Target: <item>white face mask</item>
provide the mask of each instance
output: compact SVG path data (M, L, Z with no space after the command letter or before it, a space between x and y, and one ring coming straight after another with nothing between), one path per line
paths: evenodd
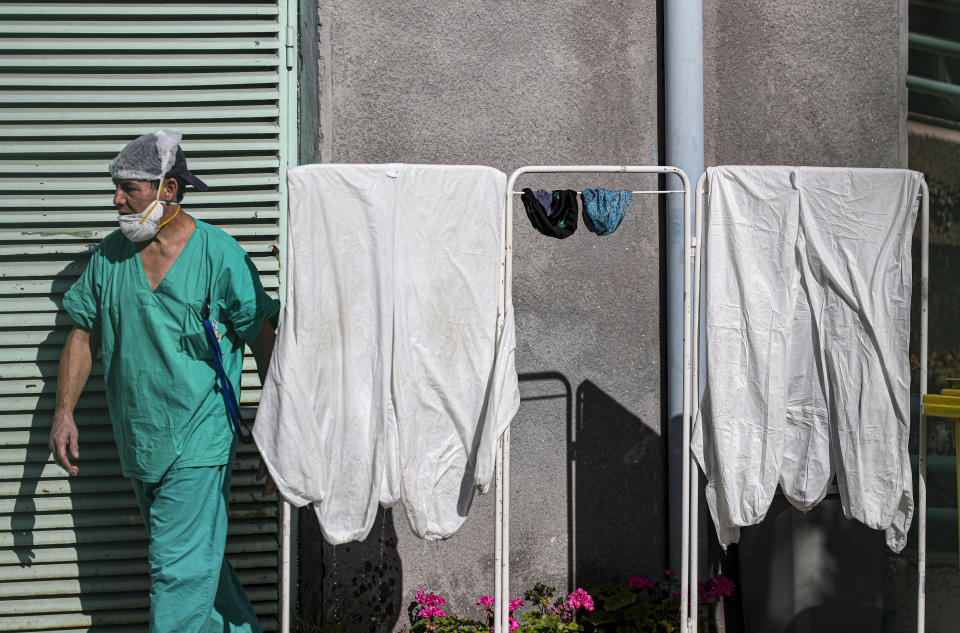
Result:
M171 221L179 211L179 204L174 216L161 223L163 212L163 205L170 204L159 200L160 191L162 191L162 180L156 198L143 212L136 214L118 214L118 221L123 234L131 241L137 243L146 241L154 237L162 226Z

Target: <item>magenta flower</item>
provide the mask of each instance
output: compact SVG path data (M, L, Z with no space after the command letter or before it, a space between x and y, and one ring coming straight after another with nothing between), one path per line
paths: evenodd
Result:
M495 597L487 595L482 595L480 599L476 601L476 604L481 606L488 607L492 608L495 603Z
M671 578L675 576L675 572L671 569L667 569L664 571L664 575Z
M525 606L525 602L520 598L518 598L510 602L509 608L509 612L512 613L520 607Z
M416 600L420 605L427 606L441 606L445 605L444 597L438 593L437 594L426 592L421 589L416 593Z
M509 621L509 631L512 632L517 630L520 626L516 619L510 616ZM490 628L491 633L494 633L496 627L492 626Z
M652 589L653 583L648 579L644 577L636 576L632 576L628 581L628 587L632 589L644 590L647 589Z
M732 595L734 590L734 583L721 574L716 577L708 580L698 585L698 592L699 602L702 604L710 600Z
M591 596L582 588L578 588L572 593L568 595L568 603L572 609L584 608L588 611L594 611L594 602Z
M554 615L558 615L566 622L572 620L574 616L574 608L569 601L559 602L546 608L547 613Z
M723 596L727 597L732 596L735 586L732 581L721 574L720 574L714 579L715 587L715 592L719 594L719 596Z
M418 617L431 619L435 617L445 617L446 613L438 606L432 605L425 608L426 609L421 609L418 613Z

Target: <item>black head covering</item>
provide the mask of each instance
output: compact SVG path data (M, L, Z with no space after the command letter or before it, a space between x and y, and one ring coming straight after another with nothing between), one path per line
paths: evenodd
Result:
M577 227L578 208L576 192L572 190L553 190L550 211L546 210L536 198L532 190L528 188L523 188L521 196L528 218L535 229L546 236L563 239L574 233Z
M165 177L178 177L182 179L199 191L208 191L208 185L195 176L193 173L188 170L185 156L181 148L177 146L174 165L171 168L165 175Z

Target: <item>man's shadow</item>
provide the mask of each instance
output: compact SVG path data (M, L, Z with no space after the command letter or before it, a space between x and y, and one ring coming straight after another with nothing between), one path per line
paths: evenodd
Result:
M40 298L52 300L51 310L37 316L41 324L17 330L16 348L4 347L20 365L22 388L13 395L0 395L3 400L5 449L16 458L0 466L0 484L5 490L0 500L9 521L9 531L0 530L3 581L6 596L18 602L16 611L0 615L0 619L15 630L29 626L56 629L80 627L90 631L146 631L149 607L148 539L130 482L122 477L106 403L100 361L95 361L86 389L81 395L74 414L79 433L80 460L70 460L81 469L78 476L72 478L54 462L47 444L53 420L59 357L73 322L62 308L62 297L86 264L87 256L77 256L54 276L50 292ZM240 449L234 468L227 553L245 587L265 628L279 620L278 559L279 504L265 503L260 495L262 484L254 481L258 461L254 447ZM243 415L251 422L256 409L243 407Z
M81 395L73 415L78 427L81 459L71 461L80 467L80 477L72 478L54 462L48 446L56 397L58 360L73 322L62 309L62 298L87 263L86 255L75 258L53 277L49 293L32 299L51 302L51 311L36 314L33 324L19 331L22 347L16 348L24 384L16 397L4 397L5 433L9 433L7 447L16 446L21 453L16 463L2 466L11 480L10 547L4 577L7 596L23 599L22 611L11 618L46 628L86 627L95 632L103 625L146 623L149 581L146 559L146 538L129 483L121 477L102 384L102 366L95 360L87 388Z

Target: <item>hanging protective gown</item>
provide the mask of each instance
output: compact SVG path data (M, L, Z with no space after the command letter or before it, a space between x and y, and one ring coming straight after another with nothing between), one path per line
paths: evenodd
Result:
M720 167L708 169L708 209L705 246L706 386L693 430L692 449L707 478L707 501L722 545L738 541L740 527L762 522L778 485L792 505L806 511L821 501L835 474L845 515L886 533L887 545L896 552L904 547L913 511L911 470L908 452L910 375L908 353L911 287L911 241L922 174L905 170L790 167Z
M425 539L449 538L465 520L475 489L486 492L493 473L496 442L520 405L514 358L515 337L511 305L498 315L506 176L496 169L475 166L343 165L326 164L297 167L288 171L290 202L286 307L253 432L258 446L282 495L297 507L312 503L326 539L334 544L365 538L380 506L402 501L413 532ZM502 335L497 336L498 316L503 318Z

